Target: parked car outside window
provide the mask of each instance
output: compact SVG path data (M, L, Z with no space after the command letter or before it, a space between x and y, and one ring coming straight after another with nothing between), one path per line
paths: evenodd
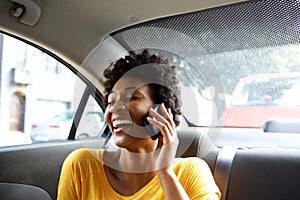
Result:
M32 140L35 141L45 141L58 140L67 139L67 138L69 134L72 122L74 116L74 112L70 111L68 112L64 112L57 115L44 122L36 123L32 124L32 128L30 134Z
M230 98L230 104L226 110L224 125L226 127L242 127L261 128L266 121L276 119L300 119L300 97L298 94L300 87L300 72L292 72L290 73L282 73L266 74L244 77L238 82Z
M67 140L71 130L72 124L83 94L87 86L72 70L56 59L36 48L19 40L4 34L0 33L0 44L1 82L0 86L1 96L0 113L1 118L0 123L0 146L9 146L59 140ZM86 130L76 133L76 137L84 137L98 136L104 126L103 112L99 104L95 101L94 97L90 97L87 103L87 107L82 118L76 126L79 127L85 126Z

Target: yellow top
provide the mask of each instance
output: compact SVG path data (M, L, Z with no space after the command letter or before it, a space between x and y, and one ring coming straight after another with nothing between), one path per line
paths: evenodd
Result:
M106 177L103 163L101 162L104 149L78 149L71 153L64 162L58 187L58 200L116 200L136 200L141 199L152 200L161 200L165 199L164 195L157 176L156 176L147 184L137 192L130 196L123 196L116 192L111 186ZM174 164L174 171L180 182L191 199L205 200L211 195L217 193L220 199L221 194L214 180L208 165L201 159L195 157L193 158L179 158Z

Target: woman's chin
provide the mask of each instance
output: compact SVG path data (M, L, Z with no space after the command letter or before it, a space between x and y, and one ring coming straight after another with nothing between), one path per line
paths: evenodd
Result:
M133 139L144 139L149 137L149 136L145 131L143 127L139 126L123 126L125 127L120 127L112 129L115 136L126 137Z
M114 141L115 145L118 145L116 146L124 148L128 145L137 140L138 139L134 137L129 135L125 132L121 131L114 131L113 137L114 135Z
M129 150L130 151L132 151L131 147L135 149L139 146L139 147L144 146L149 142L146 141L148 141L150 137L148 135L136 136L130 135L125 132L121 131L123 132L119 131L121 132L114 132L113 137L114 137L114 141L115 145L121 148L125 148ZM135 150L134 151L135 153Z

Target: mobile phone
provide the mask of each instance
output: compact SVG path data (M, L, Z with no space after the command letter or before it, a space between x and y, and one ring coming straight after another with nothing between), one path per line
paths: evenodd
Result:
M147 133L151 138L152 140L156 140L159 136L161 133L159 129L155 126L149 123L147 119L147 117L153 118L154 117L150 115L149 112L143 117L143 118L141 122L142 126L143 126ZM155 104L152 108L157 112L162 115L161 110L160 112L159 104Z

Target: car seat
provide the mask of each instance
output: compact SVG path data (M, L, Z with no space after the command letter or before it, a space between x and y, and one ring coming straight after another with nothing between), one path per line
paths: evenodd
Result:
M15 183L0 183L0 194L1 200L52 200L52 199L48 193L43 189L35 186L23 184Z

